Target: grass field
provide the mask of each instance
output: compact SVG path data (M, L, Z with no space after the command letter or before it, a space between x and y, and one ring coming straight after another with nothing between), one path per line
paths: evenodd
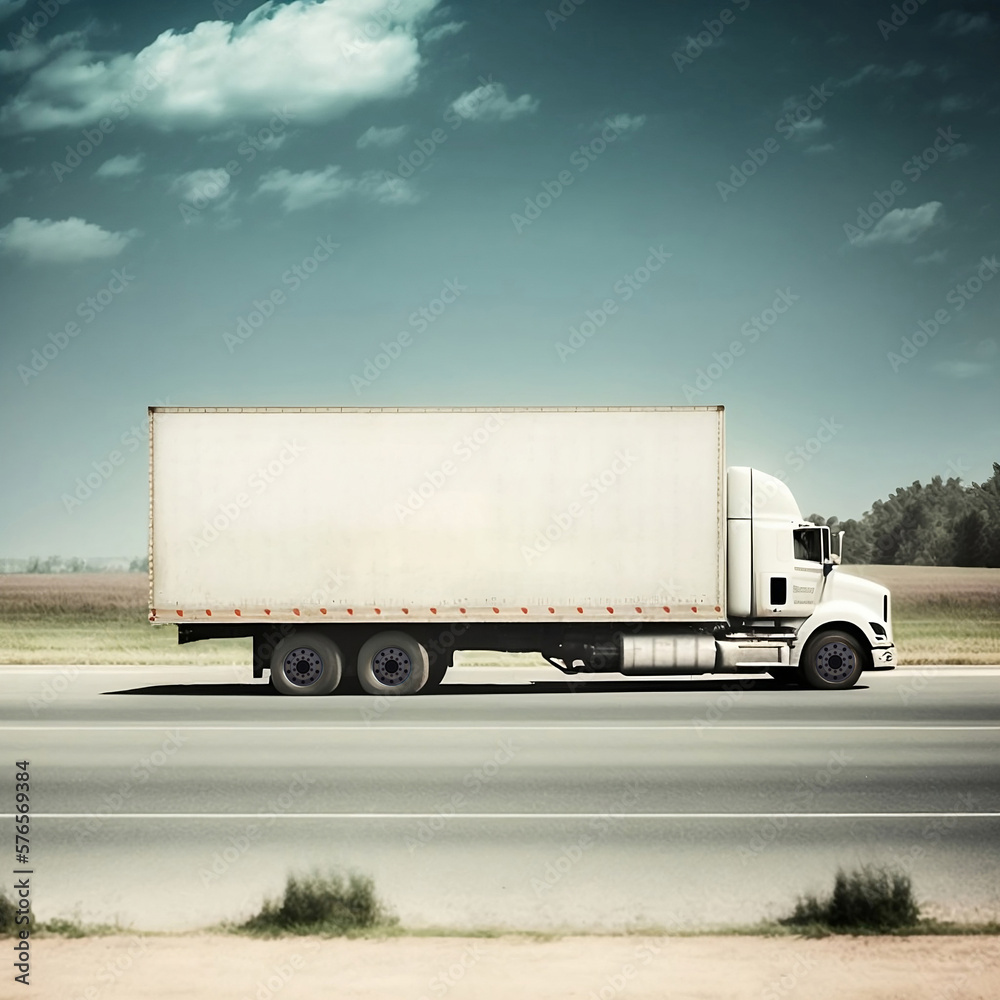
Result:
M94 574L0 574L0 664L164 664L201 663L250 665L251 643L247 639L215 640L179 646L174 626L151 626L147 621L147 578L144 574L102 573ZM970 569L949 567L851 566L844 570L880 582L892 591L894 624L901 665L1000 663L1000 569ZM464 664L542 663L538 658L515 654L470 653L460 657Z

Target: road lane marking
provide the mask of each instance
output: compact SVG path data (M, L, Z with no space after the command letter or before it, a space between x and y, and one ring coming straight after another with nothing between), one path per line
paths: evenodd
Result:
M489 820L512 819L524 820L653 819L669 820L788 819L868 819L985 818L1000 819L1000 812L884 812L816 813L763 812L741 813L728 812L676 813L651 812L641 813L589 812L583 813L446 813L436 812L351 813L343 812L294 813L45 813L34 812L35 820L80 819L122 819L129 820L152 819L219 820L269 819L356 820L412 820L440 818L446 820ZM13 818L15 813L2 813L1 818Z
M833 732L999 732L1000 725L921 726L917 725L813 725L792 726L728 725L618 725L614 726L560 725L354 725L297 725L293 722L286 725L199 725L170 721L152 725L0 725L0 733L51 732L146 732L157 733L169 730L181 730L187 732L274 732L303 733L308 732L385 733L436 732L547 732L572 733L608 732L615 733L665 732Z

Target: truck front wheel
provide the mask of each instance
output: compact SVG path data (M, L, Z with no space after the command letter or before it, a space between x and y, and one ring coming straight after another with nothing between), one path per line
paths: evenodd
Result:
M327 695L334 691L340 682L342 675L342 657L338 646L321 631L296 630L276 644L272 653L270 664L270 675L272 686L281 694L294 696Z
M864 662L864 655L856 639L842 632L826 631L811 637L807 643L800 660L801 673L807 685L817 689L845 689L854 686L860 677Z
M429 659L427 649L411 636L402 632L388 631L376 634L366 641L359 652L357 673L358 681L365 692L372 695L402 695L417 694L429 680Z

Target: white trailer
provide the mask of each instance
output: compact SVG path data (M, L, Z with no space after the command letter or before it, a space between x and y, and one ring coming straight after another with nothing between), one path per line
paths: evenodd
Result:
M416 693L439 684L457 648L539 652L561 670L655 675L754 671L825 688L850 687L865 669L892 669L894 660L888 591L837 569L827 528L806 523L783 482L748 468L726 469L722 407L413 408L409 409L151 407L150 622L178 624L180 642L239 635L254 638L254 675L269 671L274 688L291 695L325 694L359 687L369 693Z

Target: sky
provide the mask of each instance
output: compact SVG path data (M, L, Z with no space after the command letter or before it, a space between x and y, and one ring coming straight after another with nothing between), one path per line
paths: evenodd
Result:
M694 2L343 0L277 2L182 0L169 4L0 0L0 469L0 557L137 555L146 551L147 507L146 405L725 405L729 465L749 465L786 479L806 513L853 517L896 488L940 473L982 482L1000 457L998 163L997 4L891 3Z

